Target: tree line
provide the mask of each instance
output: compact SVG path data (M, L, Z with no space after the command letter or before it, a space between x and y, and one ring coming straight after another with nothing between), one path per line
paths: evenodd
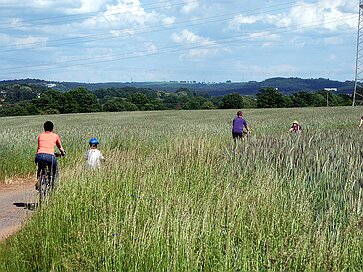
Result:
M351 97L348 95L336 94L322 90L314 93L306 92L300 92L289 95L285 95L274 88L264 88L260 90L256 96L243 96L237 93L228 94L223 96L211 97L206 93L196 92L185 88L181 88L172 93L164 91L157 91L147 88L141 88L131 87L102 89L90 91L82 87L65 92L57 91L43 86L35 85L26 85L14 84L0 86L0 116L38 115L43 114L76 113L97 112L140 111L163 110L188 110L211 109L228 109L261 108L306 107L337 106L351 105Z

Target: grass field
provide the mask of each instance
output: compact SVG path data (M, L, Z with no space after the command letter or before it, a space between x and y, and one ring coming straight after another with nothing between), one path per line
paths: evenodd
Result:
M59 189L47 206L42 206L19 233L0 245L0 271L268 271L343 271L361 271L363 266L362 167L362 132L357 127L363 108L336 108L246 110L245 116L252 129L250 138L234 147L231 137L231 121L235 114L234 110L105 113L6 118L0 118L0 181L9 182L13 177L34 175L36 169L33 162L37 134L41 132L43 122L49 119L53 121L68 153L67 157L59 161L61 174ZM95 136L101 140L100 148L106 158L101 171L89 172L84 167L88 139ZM301 135L292 135L287 132L294 118L301 122L304 130Z

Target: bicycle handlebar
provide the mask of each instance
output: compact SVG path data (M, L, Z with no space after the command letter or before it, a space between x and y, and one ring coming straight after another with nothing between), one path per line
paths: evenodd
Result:
M66 152L65 149L63 154L61 153L55 152L54 155L56 157L62 157L66 156Z

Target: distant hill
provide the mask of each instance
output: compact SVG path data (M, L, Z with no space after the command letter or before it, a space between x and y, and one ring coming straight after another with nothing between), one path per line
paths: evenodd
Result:
M243 82L230 82L210 83L185 81L155 82L123 82L94 83L66 82L48 81L37 79L25 79L0 81L0 84L26 84L46 86L63 92L80 87L84 87L92 91L99 89L131 87L144 88L149 88L153 90L157 90L170 92L174 92L180 88L187 88L193 91L207 93L212 96L221 96L227 94L236 92L242 95L256 95L261 88L271 87L276 88L285 94L295 93L301 91L312 92L324 89L325 88L337 88L337 92L340 93L351 94L354 88L354 81L347 81L343 82L322 78L312 79L314 78L304 79L294 77L290 78L277 77L275 78L270 78L260 82L255 81Z

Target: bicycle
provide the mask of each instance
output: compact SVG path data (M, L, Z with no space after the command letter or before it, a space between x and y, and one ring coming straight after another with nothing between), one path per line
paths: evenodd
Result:
M245 131L247 130L243 130L241 136L238 137L234 139L235 143L239 142L237 141L240 140L245 141L251 134L251 130Z
M40 206L43 202L45 202L47 198L50 194L54 187L55 177L51 174L54 174L52 172L51 165L50 165L45 162L38 163L37 177L38 181L36 185L36 188L39 192L39 202ZM63 155L59 153L54 153L55 157L61 157L65 156L65 152L64 155Z

